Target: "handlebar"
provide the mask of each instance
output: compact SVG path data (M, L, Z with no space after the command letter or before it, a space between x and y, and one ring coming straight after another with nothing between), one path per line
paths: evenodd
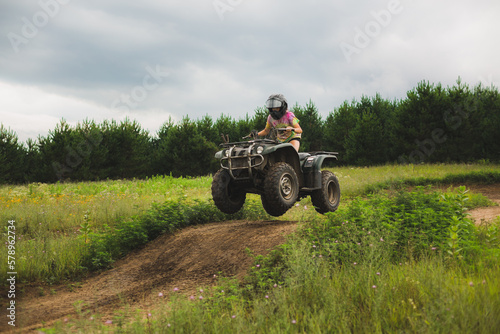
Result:
M248 135L241 138L243 140L250 139L254 139L255 141L258 137L257 133L254 129L255 133L253 132ZM275 132L282 131L293 131L293 128L273 128L272 131L277 131ZM224 143L228 143L229 141L227 137L224 137L224 135L222 135L223 137L223 141Z

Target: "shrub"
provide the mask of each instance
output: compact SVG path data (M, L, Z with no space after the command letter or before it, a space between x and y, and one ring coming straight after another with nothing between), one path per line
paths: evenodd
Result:
M494 224L477 231L473 223L467 218L466 207L470 197L464 186L450 193L430 192L429 188L417 187L415 191L409 192L401 191L392 197L386 194L376 194L363 198L358 197L325 218L318 217L302 226L297 235L265 257L257 256L246 280L246 289L257 292L264 290L275 284L282 284L288 276L307 269L297 269L291 274L295 267L304 265L304 255L327 263L334 268L354 267L361 265L377 268L426 259L433 254L439 254L450 260L466 260L468 264L472 264L479 258L484 258L483 266L499 260L500 254L498 248L500 237L499 224ZM302 254L306 248L308 254Z
M459 188L456 193L443 195L437 192L426 192L423 186L412 192L399 192L394 198L382 194L372 195L365 199L357 198L349 205L340 209L334 214L329 214L327 220L316 222L303 230L304 236L312 242L317 243L318 253L329 256L332 262L355 262L356 258L369 256L373 261L374 251L378 249L378 257L388 256L394 261L401 261L410 257L419 257L433 250L440 250L446 252L451 249L467 251L474 251L477 247L473 223L466 217L465 204L468 199L465 188ZM456 243L449 245L455 232Z

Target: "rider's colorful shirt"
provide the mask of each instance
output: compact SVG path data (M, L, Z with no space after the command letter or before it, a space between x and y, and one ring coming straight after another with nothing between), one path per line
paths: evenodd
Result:
M298 118L291 112L287 110L284 116L277 120L276 120L269 115L267 120L266 129L292 127L299 122ZM281 142L289 142L295 138L301 139L301 135L289 130L290 131L278 131L277 139Z

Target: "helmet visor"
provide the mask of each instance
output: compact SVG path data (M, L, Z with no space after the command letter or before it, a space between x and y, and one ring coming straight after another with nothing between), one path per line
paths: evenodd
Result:
M281 108L283 104L282 102L276 99L268 99L266 103L266 107L269 109L276 108Z

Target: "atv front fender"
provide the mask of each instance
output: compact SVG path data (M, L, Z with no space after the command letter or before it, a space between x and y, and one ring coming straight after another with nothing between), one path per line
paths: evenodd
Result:
M262 155L266 157L271 164L278 162L285 162L292 166L295 171L297 175L300 187L304 186L304 181L301 170L299 155L293 145L289 143L280 143L282 144L265 146Z
M266 145L262 153L264 155L272 153L285 148L287 150L291 148L294 149L295 153L295 155L298 155L295 150L292 144L288 143L280 143L282 144L272 145Z

